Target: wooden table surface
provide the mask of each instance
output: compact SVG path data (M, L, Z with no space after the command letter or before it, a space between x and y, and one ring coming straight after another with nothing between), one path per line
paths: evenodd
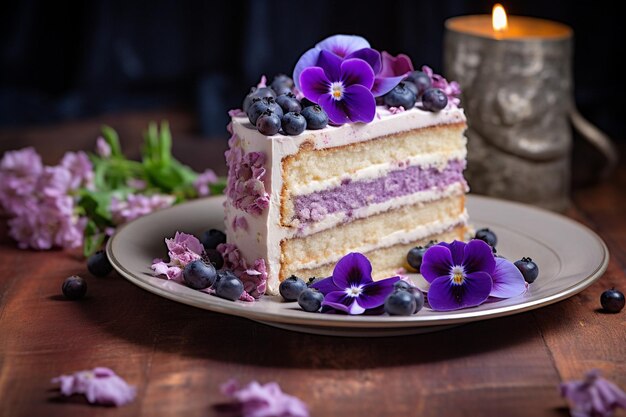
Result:
M115 273L103 278L91 277L78 253L63 251L40 252L19 250L7 236L5 222L0 227L0 416L215 416L214 405L223 401L218 386L232 377L242 381L277 381L285 391L308 402L313 416L568 416L566 403L556 389L561 380L580 379L585 372L595 367L620 386L626 389L626 310L618 314L604 314L599 308L600 292L614 286L626 293L626 164L622 164L609 180L592 187L573 192L573 205L566 214L596 231L610 247L611 259L605 275L582 293L550 306L509 317L478 322L430 334L384 338L345 338L307 335L280 330L243 319L204 311L161 298L137 287ZM66 149L92 148L99 124L104 121L119 129L129 154L138 150L138 133L155 114L115 116L45 128L0 131L0 151L32 145L42 152L47 163L54 163ZM98 366L110 367L138 389L138 398L131 404L117 408L90 406L81 398L62 399L49 381L53 376ZM193 137L194 120L180 113L169 114L175 134L175 152L178 158L198 168L208 163L224 174L222 155L226 141L199 141ZM72 274L84 275L88 283L88 298L77 302L63 300L60 289L63 279Z

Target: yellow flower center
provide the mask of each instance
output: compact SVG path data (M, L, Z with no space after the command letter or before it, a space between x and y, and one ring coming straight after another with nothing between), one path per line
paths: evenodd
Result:
M334 99L338 101L342 99L344 90L343 84L340 82L335 82L331 84L331 87L330 92L333 98Z
M454 266L451 271L451 279L454 285L462 285L465 279L465 276L463 268L460 266Z

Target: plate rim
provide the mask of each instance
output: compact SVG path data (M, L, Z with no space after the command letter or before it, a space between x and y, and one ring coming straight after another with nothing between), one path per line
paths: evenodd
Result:
M574 284L551 295L511 305L481 310L465 309L461 312L457 309L453 316L447 316L447 312L440 312L434 315L424 316L417 315L405 317L324 315L304 312L300 315L283 315L280 311L254 310L242 302L233 302L214 297L207 298L208 302L197 302L181 293L173 292L153 284L129 270L118 260L113 251L114 243L123 230L132 224L143 221L150 216L163 215L184 205L199 204L209 199L222 200L225 196L213 196L189 201L141 217L119 227L115 234L106 243L106 254L114 268L121 275L135 285L147 291L167 299L206 310L245 318L266 324L281 323L292 325L379 329L383 326L390 328L425 327L462 324L521 313L550 305L568 298L584 290L600 278L607 269L610 257L607 245L595 232L585 225L561 214L526 204L479 195L468 194L466 198L514 206L521 209L534 211L543 216L552 216L586 232L595 240L602 252L602 260L593 272Z

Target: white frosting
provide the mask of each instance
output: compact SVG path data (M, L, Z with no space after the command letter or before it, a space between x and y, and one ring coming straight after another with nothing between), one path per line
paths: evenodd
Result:
M392 115L385 107L377 107L379 116L370 123L353 123L340 126L329 126L320 130L307 130L298 136L287 136L280 134L272 136L263 136L249 122L246 117L236 117L232 119L233 130L240 140L240 145L244 152L264 152L267 157L266 161L267 173L264 181L266 190L270 196L269 208L258 216L251 215L235 208L227 202L225 206L225 217L228 242L236 244L247 261L251 262L259 258L265 259L268 272L268 289L270 293L276 293L278 288L278 276L280 265L280 243L283 239L295 236L297 229L280 227L280 195L282 187L282 179L281 162L284 157L297 153L303 143L308 142L316 149L331 148L370 140L379 137L429 126L461 123L467 121L461 108L449 107L437 113L424 111L417 108ZM413 199L430 199L437 193L432 190L357 210L359 216L363 217L408 203ZM387 164L362 170L363 178L372 178L383 175L392 168ZM235 216L242 216L247 220L248 230L233 229L232 224ZM324 225L331 227L345 220L339 215ZM314 233L319 226L315 226L306 233ZM314 183L313 188L322 186Z

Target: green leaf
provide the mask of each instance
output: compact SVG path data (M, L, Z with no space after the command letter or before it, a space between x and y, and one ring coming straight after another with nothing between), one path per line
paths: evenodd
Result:
M90 256L97 251L102 247L106 237L105 233L100 230L93 220L89 219L85 229L84 235L83 246L83 253L86 258Z
M104 124L101 128L102 134L105 140L111 148L111 155L114 157L119 157L123 158L124 156L122 153L118 135L116 131L111 127Z

